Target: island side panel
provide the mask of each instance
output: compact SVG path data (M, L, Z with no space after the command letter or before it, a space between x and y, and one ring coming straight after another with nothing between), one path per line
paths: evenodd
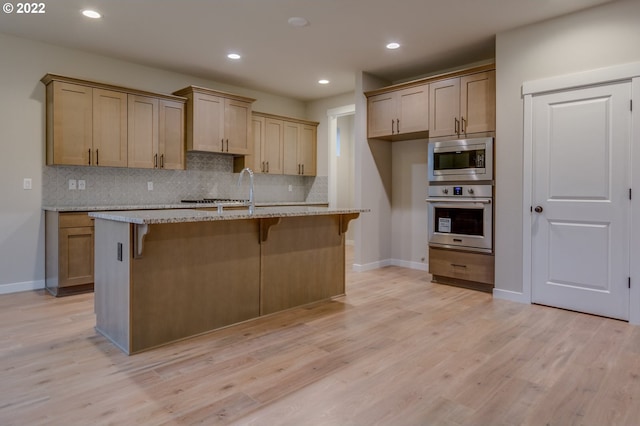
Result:
M340 234L340 215L328 215L326 216L283 217L280 223L270 228L267 240L262 243L262 281L261 314L267 314L344 294L345 290L345 265L344 236Z
M259 316L260 245L258 220L227 220L217 221L150 225L143 244L142 258L132 259L132 353L243 321Z
M95 294L94 298L96 317L96 329L125 352L130 354L130 262L132 255L131 240L131 225L127 223L117 222L101 219L95 219L95 228L94 289ZM122 244L122 257L119 261L119 249L118 244Z

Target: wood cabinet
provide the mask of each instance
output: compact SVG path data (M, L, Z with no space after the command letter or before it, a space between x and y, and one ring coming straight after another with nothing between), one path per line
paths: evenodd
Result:
M184 168L184 106L186 99L175 96L158 94L55 75L47 73L41 81L46 85L47 107L46 162L50 165L73 165L148 168Z
M489 290L493 288L494 280L494 256L489 254L467 252L433 248L429 247L429 272L434 276L434 280L440 282L485 290Z
M283 158L284 136L284 121L281 119L276 119L259 115L254 113L252 120L254 145L254 159L252 169L257 173L283 174Z
M418 85L375 95L368 98L368 138L399 140L409 138L426 137L429 129L429 84Z
M142 168L171 169L185 169L184 140L184 103L137 95L128 95L128 149L129 167Z
M283 168L284 174L293 175L315 176L317 168L316 163L317 137L317 129L316 125L294 122L285 121L284 126L284 151Z
M253 151L253 141L251 137L251 105L255 100L253 99L200 87L194 86L189 86L174 93L175 95L187 97L187 105L186 113L187 121L187 150L196 151L214 152L238 155L251 155Z
M45 263L45 286L50 293L56 296L61 296L89 291L93 291L94 275L94 221L84 212L60 213L46 210L45 215L46 250Z
M430 84L430 104L429 109L430 137L458 136L476 133L495 131L495 71L487 71L438 81Z
M317 171L316 159L317 143L317 130L318 122L304 120L256 112L253 116L254 155L249 163L256 173L315 176Z
M459 137L477 133L495 132L495 64L481 66L433 76L370 91L365 93L367 97L367 119L368 137L393 141L398 140L455 136Z
M47 86L47 164L122 167L127 166L126 106L126 94L62 81L52 81Z

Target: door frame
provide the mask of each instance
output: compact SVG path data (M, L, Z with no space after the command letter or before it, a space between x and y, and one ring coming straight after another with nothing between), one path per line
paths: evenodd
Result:
M524 303L532 304L532 222L533 216L531 209L533 202L533 97L548 92L567 90L620 81L631 81L632 89L632 99L636 105L632 110L631 127L631 159L630 163L631 185L635 194L631 201L631 242L629 247L631 259L640 259L640 198L640 62L630 63L560 76L524 82L522 86L524 105L523 188L522 222L523 252L523 291L520 297L512 298ZM631 262L630 269L631 280L629 320L630 324L640 324L640 262ZM635 163L637 171L633 173Z
M355 114L355 104L351 104L344 106L330 109L327 111L328 121L328 188L328 199L330 207L335 207L337 203L337 162L336 158L337 126L337 119L342 116L353 115Z

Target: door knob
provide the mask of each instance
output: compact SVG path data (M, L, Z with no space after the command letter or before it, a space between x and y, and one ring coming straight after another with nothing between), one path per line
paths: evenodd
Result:
M534 209L534 210L536 213L540 213L543 212L543 207L541 206L536 206Z

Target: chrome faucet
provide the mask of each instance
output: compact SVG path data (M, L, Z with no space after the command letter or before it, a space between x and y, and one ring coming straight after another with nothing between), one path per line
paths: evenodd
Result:
M249 168L244 168L240 173L238 184L239 187L242 182L242 180L244 172L248 172L250 179L250 184L249 201L248 206L249 204L249 214L252 215L255 209L254 190L254 175L253 171Z

